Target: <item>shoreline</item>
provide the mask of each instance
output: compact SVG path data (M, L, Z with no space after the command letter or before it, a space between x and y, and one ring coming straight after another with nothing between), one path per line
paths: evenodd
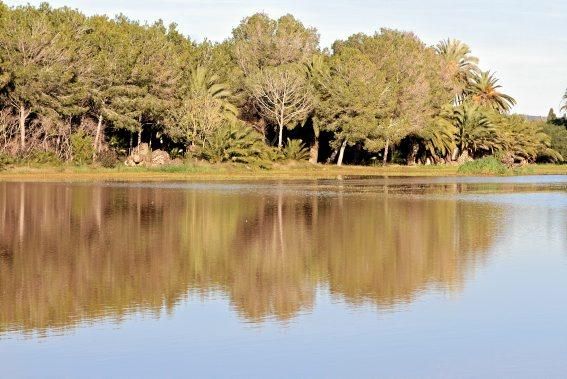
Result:
M26 166L10 167L0 172L0 182L150 182L173 181L227 181L250 180L297 180L320 179L335 179L339 177L450 177L493 176L497 177L500 175L479 175L463 174L458 172L459 166L402 166L394 165L383 167L355 166L307 165L293 165L279 166L268 169L253 168L245 166L220 164L207 166L170 166L162 168L134 168L120 167L111 169L87 167L64 166L60 167L32 167ZM520 172L506 176L561 175L567 175L567 165L528 165Z

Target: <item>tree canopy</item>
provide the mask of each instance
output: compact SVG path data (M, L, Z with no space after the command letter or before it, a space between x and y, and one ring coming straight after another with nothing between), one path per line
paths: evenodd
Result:
M125 17L88 16L69 8L53 8L48 5L11 7L0 4L0 153L23 161L30 159L69 161L84 163L99 162L109 154L123 158L143 143L187 159L248 162L263 160L302 159L308 157L312 163L323 162L364 164L376 161L413 164L448 163L490 155L505 156L516 161L560 161L560 131L510 114L517 101L505 92L494 72L483 70L467 43L449 38L429 47L413 33L384 28L372 34L358 33L334 43L330 49L320 49L318 30L288 14L275 19L262 12L249 16L233 29L232 35L223 42L196 42L181 34L174 25L140 23Z

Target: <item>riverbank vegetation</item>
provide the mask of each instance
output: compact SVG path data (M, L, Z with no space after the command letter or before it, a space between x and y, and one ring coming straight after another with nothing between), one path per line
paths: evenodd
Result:
M419 165L411 166L390 164L386 166L362 166L348 165L340 166L292 162L285 164L275 163L268 170L258 166L228 163L214 164L200 162L154 167L130 167L119 165L113 168L107 168L88 166L78 166L70 164L59 166L30 164L10 167L0 172L0 182L19 181L42 182L73 182L114 181L127 182L192 181L273 180L296 180L337 179L353 177L433 177L495 175L507 176L512 175L561 175L566 173L565 165L551 164L529 164L521 167L501 169L502 163L493 166L483 161L487 158L466 163L460 166L452 165Z
M516 100L503 91L495 74L481 69L478 60L464 42L449 39L429 47L412 33L383 29L371 35L355 34L322 50L317 31L289 15L274 19L260 13L248 17L235 27L231 37L220 43L196 42L180 34L175 25L141 24L122 15L113 19L103 16L88 16L68 8L52 8L47 5L10 8L0 2L0 166L30 164L60 165L64 162L109 168L124 164L153 166L168 163L196 167L202 162L209 162L211 167L226 162L266 168L292 161L357 165L452 165L490 156L507 167L533 162L562 162L567 153L566 118L550 117L548 123L510 114ZM325 167L315 164L313 171Z

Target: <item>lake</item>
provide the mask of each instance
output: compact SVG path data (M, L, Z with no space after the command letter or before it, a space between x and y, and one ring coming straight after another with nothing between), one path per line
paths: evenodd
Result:
M567 377L567 175L500 178L358 178L285 182L139 183L0 183L0 377L498 377Z

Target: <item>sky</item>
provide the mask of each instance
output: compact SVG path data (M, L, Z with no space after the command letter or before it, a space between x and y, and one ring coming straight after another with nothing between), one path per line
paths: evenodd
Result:
M275 18L290 12L308 26L316 27L321 35L321 45L326 48L334 41L359 32L372 33L383 27L415 32L425 43L432 45L443 39L456 38L466 42L480 60L481 69L495 71L504 91L517 99L518 105L513 109L515 113L545 116L552 106L558 112L562 97L567 88L567 0L470 0L466 1L432 0L302 0L127 0L50 0L50 5L76 8L87 14L106 14L110 16L122 13L130 18L150 22L161 19L167 24L175 22L183 33L198 41L206 37L214 41L221 41L229 37L233 28L244 18L256 12L264 12ZM39 4L45 0L7 0L7 5Z

